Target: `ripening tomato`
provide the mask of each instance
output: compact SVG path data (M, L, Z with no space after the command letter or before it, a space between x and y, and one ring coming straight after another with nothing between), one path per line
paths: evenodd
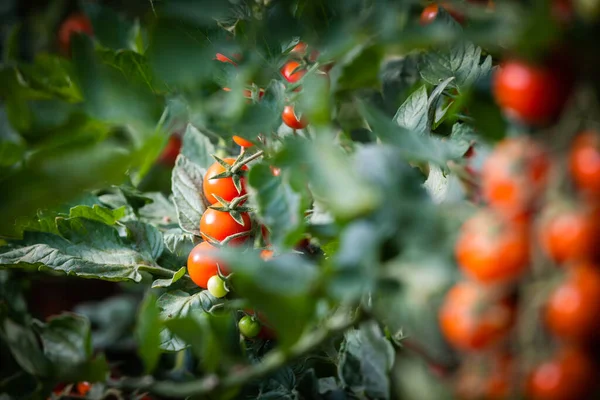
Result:
M290 61L285 64L281 70L281 73L286 80L291 83L297 82L306 74L306 70L301 68L301 64L296 61Z
M75 33L83 33L92 36L93 34L93 28L90 20L84 13L72 13L62 24L58 33L59 45L61 52L65 55L70 54L71 36Z
M591 399L597 376L596 371L596 367L592 360L584 353L581 350L573 348L566 348L549 360L537 366L533 371L528 380L528 398L532 400L568 400Z
M420 25L427 25L433 22L436 18L439 12L439 8L438 4L431 4L426 7L423 10L420 17ZM465 20L465 18L463 14L453 9L450 4L442 4L442 6L458 23L463 24Z
M309 124L306 118L303 114L299 119L295 112L294 107L290 105L284 107L282 114L282 119L285 124L289 127L293 129L303 129Z
M294 46L290 52L290 53L303 54L305 53L308 47L309 46L305 43L301 41L296 45Z
M542 215L541 222L538 231L539 241L547 256L558 263L562 263L575 260L587 260L591 256L595 240L596 232L596 227L595 220L589 211L580 207L576 208L558 204L549 207Z
M81 381L83 382L78 382L76 386L77 392L82 396L86 396L89 391L91 390L92 384L86 381Z
M238 136L233 136L233 140L238 146L248 148L254 146L254 143L242 137Z
M212 177L225 172L225 168L217 162L214 162L208 169L203 180L203 191L206 198L211 205L219 201L212 195L216 195L227 201L231 201L235 198L246 194L246 179L244 175L240 176L241 190L239 193L233 181L232 177L220 178L213 179ZM232 158L226 158L222 160L229 165L233 165L236 159ZM247 165L244 165L241 169L241 171L247 171L248 169Z
M272 258L274 253L273 250L265 249L263 249L260 254L260 257L264 260L266 261Z
M210 294L216 298L222 298L226 296L228 292L225 282L219 275L215 275L208 279L207 285L207 289L210 293Z
M158 160L162 164L170 167L174 166L177 156L179 155L182 144L181 136L177 135L170 135L169 139Z
M207 242L202 242L193 248L188 257L187 265L188 273L195 284L204 289L208 289L208 280L213 276L218 274L219 268L224 275L228 274L227 267L216 258L211 252L217 251L217 248Z
M524 137L508 138L499 143L485 162L481 171L481 189L483 198L488 202L489 206L507 217L518 217L529 211L544 188L546 183L550 164L547 153L531 139Z
M531 125L544 125L557 119L566 101L571 89L571 80L567 71L557 66L532 65L518 60L507 60L495 74L493 80L493 93L497 103L506 115Z
M600 337L600 271L597 265L583 264L578 264L568 271L564 281L553 291L548 300L545 312L546 322L550 331L560 339L576 342L583 342Z
M513 368L514 362L512 358L509 354L503 353L498 354L494 353L490 355L485 355L483 360L478 353L476 360L475 358L472 363L468 357L463 364L456 381L456 398L463 400L505 400L510 398L511 390L514 386L513 379Z
M201 218L200 225L200 232L203 238L207 240L210 238L221 241L232 235L243 233L250 234L252 227L251 218L247 212L241 212L240 214L244 223L243 226L233 219L229 212L220 211L209 208L206 209ZM231 240L228 243L232 245L237 245L243 243L248 239L248 235L245 235Z
M481 211L463 224L455 248L455 252L458 263L463 272L472 278L482 283L504 283L513 281L521 276L526 270L529 260L529 239L526 223L506 222L493 213Z
M594 197L600 197L600 137L597 132L591 131L586 131L579 134L575 139L571 147L569 158L570 173L577 187L585 194Z
M237 66L237 64L232 60L228 57L220 53L216 53L215 60L217 60L224 63L229 63L235 66Z
M515 313L514 305L507 299L492 298L491 292L471 281L464 281L458 283L448 292L439 312L439 320L441 331L448 342L459 350L481 350L497 343L507 335L513 324Z

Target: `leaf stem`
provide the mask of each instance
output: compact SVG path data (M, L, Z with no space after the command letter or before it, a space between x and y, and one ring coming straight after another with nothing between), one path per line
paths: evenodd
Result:
M277 349L266 355L260 363L251 365L222 376L208 375L203 378L186 382L154 381L152 377L126 378L116 381L108 381L109 386L127 389L143 389L158 395L176 398L201 395L207 395L218 390L223 390L243 385L251 381L270 375L288 363L309 353L323 344L333 336L339 334L369 318L369 314L359 308L353 316L344 315L335 315L322 327L301 337L296 344L286 350Z

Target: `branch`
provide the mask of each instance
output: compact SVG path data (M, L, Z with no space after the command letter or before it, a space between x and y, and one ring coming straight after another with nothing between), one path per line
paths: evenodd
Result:
M266 355L260 363L251 365L227 374L222 377L215 375L209 375L196 380L185 382L161 381L154 381L152 377L132 378L126 378L116 381L107 382L109 386L125 389L141 389L159 395L170 397L184 397L200 395L207 395L218 390L224 390L246 384L254 380L270 375L287 364L309 353L323 344L331 337L343 332L368 318L367 314L359 309L352 318L346 315L335 315L322 327L301 337L297 343L287 350L277 349Z

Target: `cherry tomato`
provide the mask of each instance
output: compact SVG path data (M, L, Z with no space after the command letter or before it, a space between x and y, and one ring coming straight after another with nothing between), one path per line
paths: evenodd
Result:
M89 391L91 390L92 384L86 381L81 381L83 382L78 382L76 386L77 392L82 396L86 396Z
M308 125L308 121L304 115L299 119L296 115L293 106L288 105L284 107L282 114L282 119L285 124L291 128L296 129L304 129Z
M513 281L521 276L526 269L529 261L529 240L526 224L506 222L491 213L483 211L477 214L463 224L455 248L455 252L458 263L464 273L470 277L482 283L504 283Z
M260 254L260 256L264 261L268 260L272 258L274 253L273 250L265 249L263 249Z
M91 22L87 16L81 13L72 13L62 24L58 33L59 45L61 52L65 55L70 54L71 36L75 33L83 33L92 36L93 34L93 28Z
M548 300L545 315L549 330L558 337L564 340L576 342L584 342L590 339L600 337L600 271L596 265L579 264L569 270L565 280L553 291Z
M188 257L187 265L188 273L195 284L204 289L208 289L208 281L212 276L218 275L219 267L224 275L228 275L228 271L226 265L220 262L212 253L218 250L208 242L202 242L193 248Z
M511 390L514 386L512 373L513 371L513 361L511 356L504 353L498 354L486 355L482 360L479 356L471 361L468 357L464 362L458 376L456 388L457 398L463 400L504 400L510 398Z
M175 163L177 156L179 155L182 144L182 141L179 135L171 135L164 149L159 158L159 162L164 165L172 167Z
M300 41L297 45L295 45L293 49L289 52L291 53L304 54L306 51L308 47L309 46L305 43Z
M233 141L238 145L242 147L248 148L254 146L254 143L242 137L238 136L233 136Z
M241 334L249 338L254 338L260 333L261 329L261 324L254 318L250 316L246 315L240 319L238 326Z
M426 7L423 10L420 17L420 25L427 25L433 22L436 18L439 12L439 8L438 4L431 4ZM461 13L453 9L451 5L447 4L442 4L442 6L458 23L463 24L464 22L464 15Z
M229 63L235 66L237 66L237 64L232 60L226 56L220 53L216 53L215 59L221 62L225 63Z
M572 145L569 156L569 162L570 172L573 180L579 189L585 194L596 198L600 198L600 138L597 132L591 131L586 131L579 134L575 139Z
M455 285L447 294L439 313L440 329L449 343L458 349L465 350L481 350L497 343L507 335L513 324L515 312L514 307L508 300L491 298L490 292L470 281L464 281Z
M281 172L281 169L273 166L270 166L270 170L271 170L273 176L279 176Z
M592 253L596 232L596 225L594 219L587 210L581 208L563 207L558 205L548 209L543 214L539 229L539 241L548 257L559 263L576 260L588 260Z
M221 298L226 296L228 292L225 285L225 281L217 275L213 275L215 276L210 277L207 283L207 288L210 293L216 298Z
M532 125L543 125L556 119L565 104L571 88L570 79L567 72L558 67L533 65L517 60L508 60L496 73L493 80L493 93L497 103L507 116Z
M231 201L235 198L246 194L246 179L244 175L240 176L241 188L240 192L237 190L231 177L214 179L212 177L225 172L225 168L217 162L214 162L208 169L203 180L203 191L206 198L211 205L217 202L217 200L213 195L217 195L227 201ZM231 158L226 158L222 160L230 165L234 165L235 159ZM249 168L245 165L240 169L246 172Z
M591 399L591 395L594 388L596 376L595 366L588 356L580 350L573 348L566 348L549 360L537 366L534 370L529 378L528 385L528 398L534 400L562 400Z
M301 64L296 61L288 61L281 70L281 73L286 80L291 83L297 82L306 74L306 70L300 68Z
M229 236L245 232L249 234L251 232L252 226L251 218L247 212L240 213L244 224L242 225L235 221L229 212L220 211L209 208L202 215L200 223L200 232L203 238L206 240L210 237L216 240L221 241L225 240ZM232 245L240 244L244 242L248 239L248 234L231 240L228 243Z
M532 140L524 137L508 138L500 142L484 163L481 173L481 189L483 198L488 202L490 207L508 217L518 217L530 210L534 202L545 187L550 163L546 152Z

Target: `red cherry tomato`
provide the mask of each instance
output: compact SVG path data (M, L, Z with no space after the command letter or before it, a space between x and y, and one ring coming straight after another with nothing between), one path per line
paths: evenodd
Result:
M82 396L86 396L89 391L91 390L92 384L86 381L82 381L84 382L78 382L76 386L77 390L78 393Z
M497 343L507 335L513 324L515 313L513 304L505 299L492 298L489 291L470 281L465 281L457 284L449 291L440 310L439 316L440 328L446 339L449 343L458 349L465 350L481 350Z
M92 36L93 34L93 28L91 22L87 16L81 13L73 13L62 24L58 33L59 45L61 52L65 55L71 54L70 53L71 36L75 33L83 33Z
M505 222L492 213L480 212L465 222L461 229L455 248L456 257L459 265L463 272L473 279L485 284L494 283L504 283L516 280L525 272L529 262L529 239L526 224Z
M193 248L188 257L187 265L188 273L195 284L204 289L207 289L208 285L208 281L212 276L217 275L220 267L222 273L227 276L228 272L227 266L218 260L213 253L217 251L217 248L207 242L202 242Z
M529 378L528 385L528 399L535 400L562 400L591 399L595 385L595 381L597 377L595 364L591 361L587 355L580 350L573 348L566 348L549 360L537 366L534 370Z
M260 254L260 257L264 260L266 261L272 258L274 253L273 250L265 249L263 249Z
M586 260L590 258L594 246L596 234L596 219L586 210L581 208L563 207L556 205L547 209L542 216L541 222L538 231L539 237L539 241L548 257L559 263L577 260Z
M289 52L291 53L302 54L306 53L308 46L306 43L300 41L297 45L293 46L295 47Z
M308 121L304 115L299 119L296 115L293 106L288 105L284 107L282 114L282 119L285 124L291 128L296 129L304 129L308 125Z
M569 161L570 172L573 179L578 188L586 195L596 198L600 198L600 137L597 132L591 131L586 131L579 134L575 139L570 150Z
M281 68L281 73L286 80L291 83L297 82L306 74L306 70L300 68L301 64L296 61L290 61L283 66L282 70Z
M427 25L433 22L437 16L439 12L439 8L438 4L431 4L426 7L423 10L420 17L420 25ZM458 23L463 24L465 19L463 14L453 9L451 5L442 3L442 7L455 19Z
M546 152L532 140L524 137L508 138L497 145L493 152L485 162L481 172L481 187L482 195L491 207L507 217L518 217L529 211L535 201L544 188L546 183L550 163Z
M532 125L544 125L558 118L571 89L571 80L567 71L557 66L541 66L529 64L518 60L509 60L496 72L493 82L493 93L497 103L504 112L510 117Z
M240 213L244 223L244 225L239 224L228 212L220 211L209 208L202 215L200 223L200 232L203 238L206 240L210 237L216 240L221 241L225 240L229 236L245 232L249 234L252 228L252 223L249 214L245 212ZM248 234L231 240L228 243L232 245L240 244L244 242L248 239Z
M235 198L246 194L246 177L242 175L240 178L241 186L241 191L238 191L234 184L232 177L220 178L213 179L212 177L225 172L225 168L217 162L214 162L208 169L203 180L203 191L206 198L211 205L219 201L212 195L216 195L227 201L231 201ZM231 158L226 158L222 160L230 165L234 165L235 159ZM243 171L247 171L248 167L245 165L240 169Z
M233 141L238 145L242 147L248 148L254 146L254 143L242 137L238 136L233 136Z
M169 139L158 160L161 164L172 167L175 163L177 156L179 155L182 144L182 141L179 135L172 135Z
M597 265L579 264L570 270L564 282L556 288L549 298L546 308L546 320L549 330L556 336L564 340L579 343L584 343L600 337L600 271Z

